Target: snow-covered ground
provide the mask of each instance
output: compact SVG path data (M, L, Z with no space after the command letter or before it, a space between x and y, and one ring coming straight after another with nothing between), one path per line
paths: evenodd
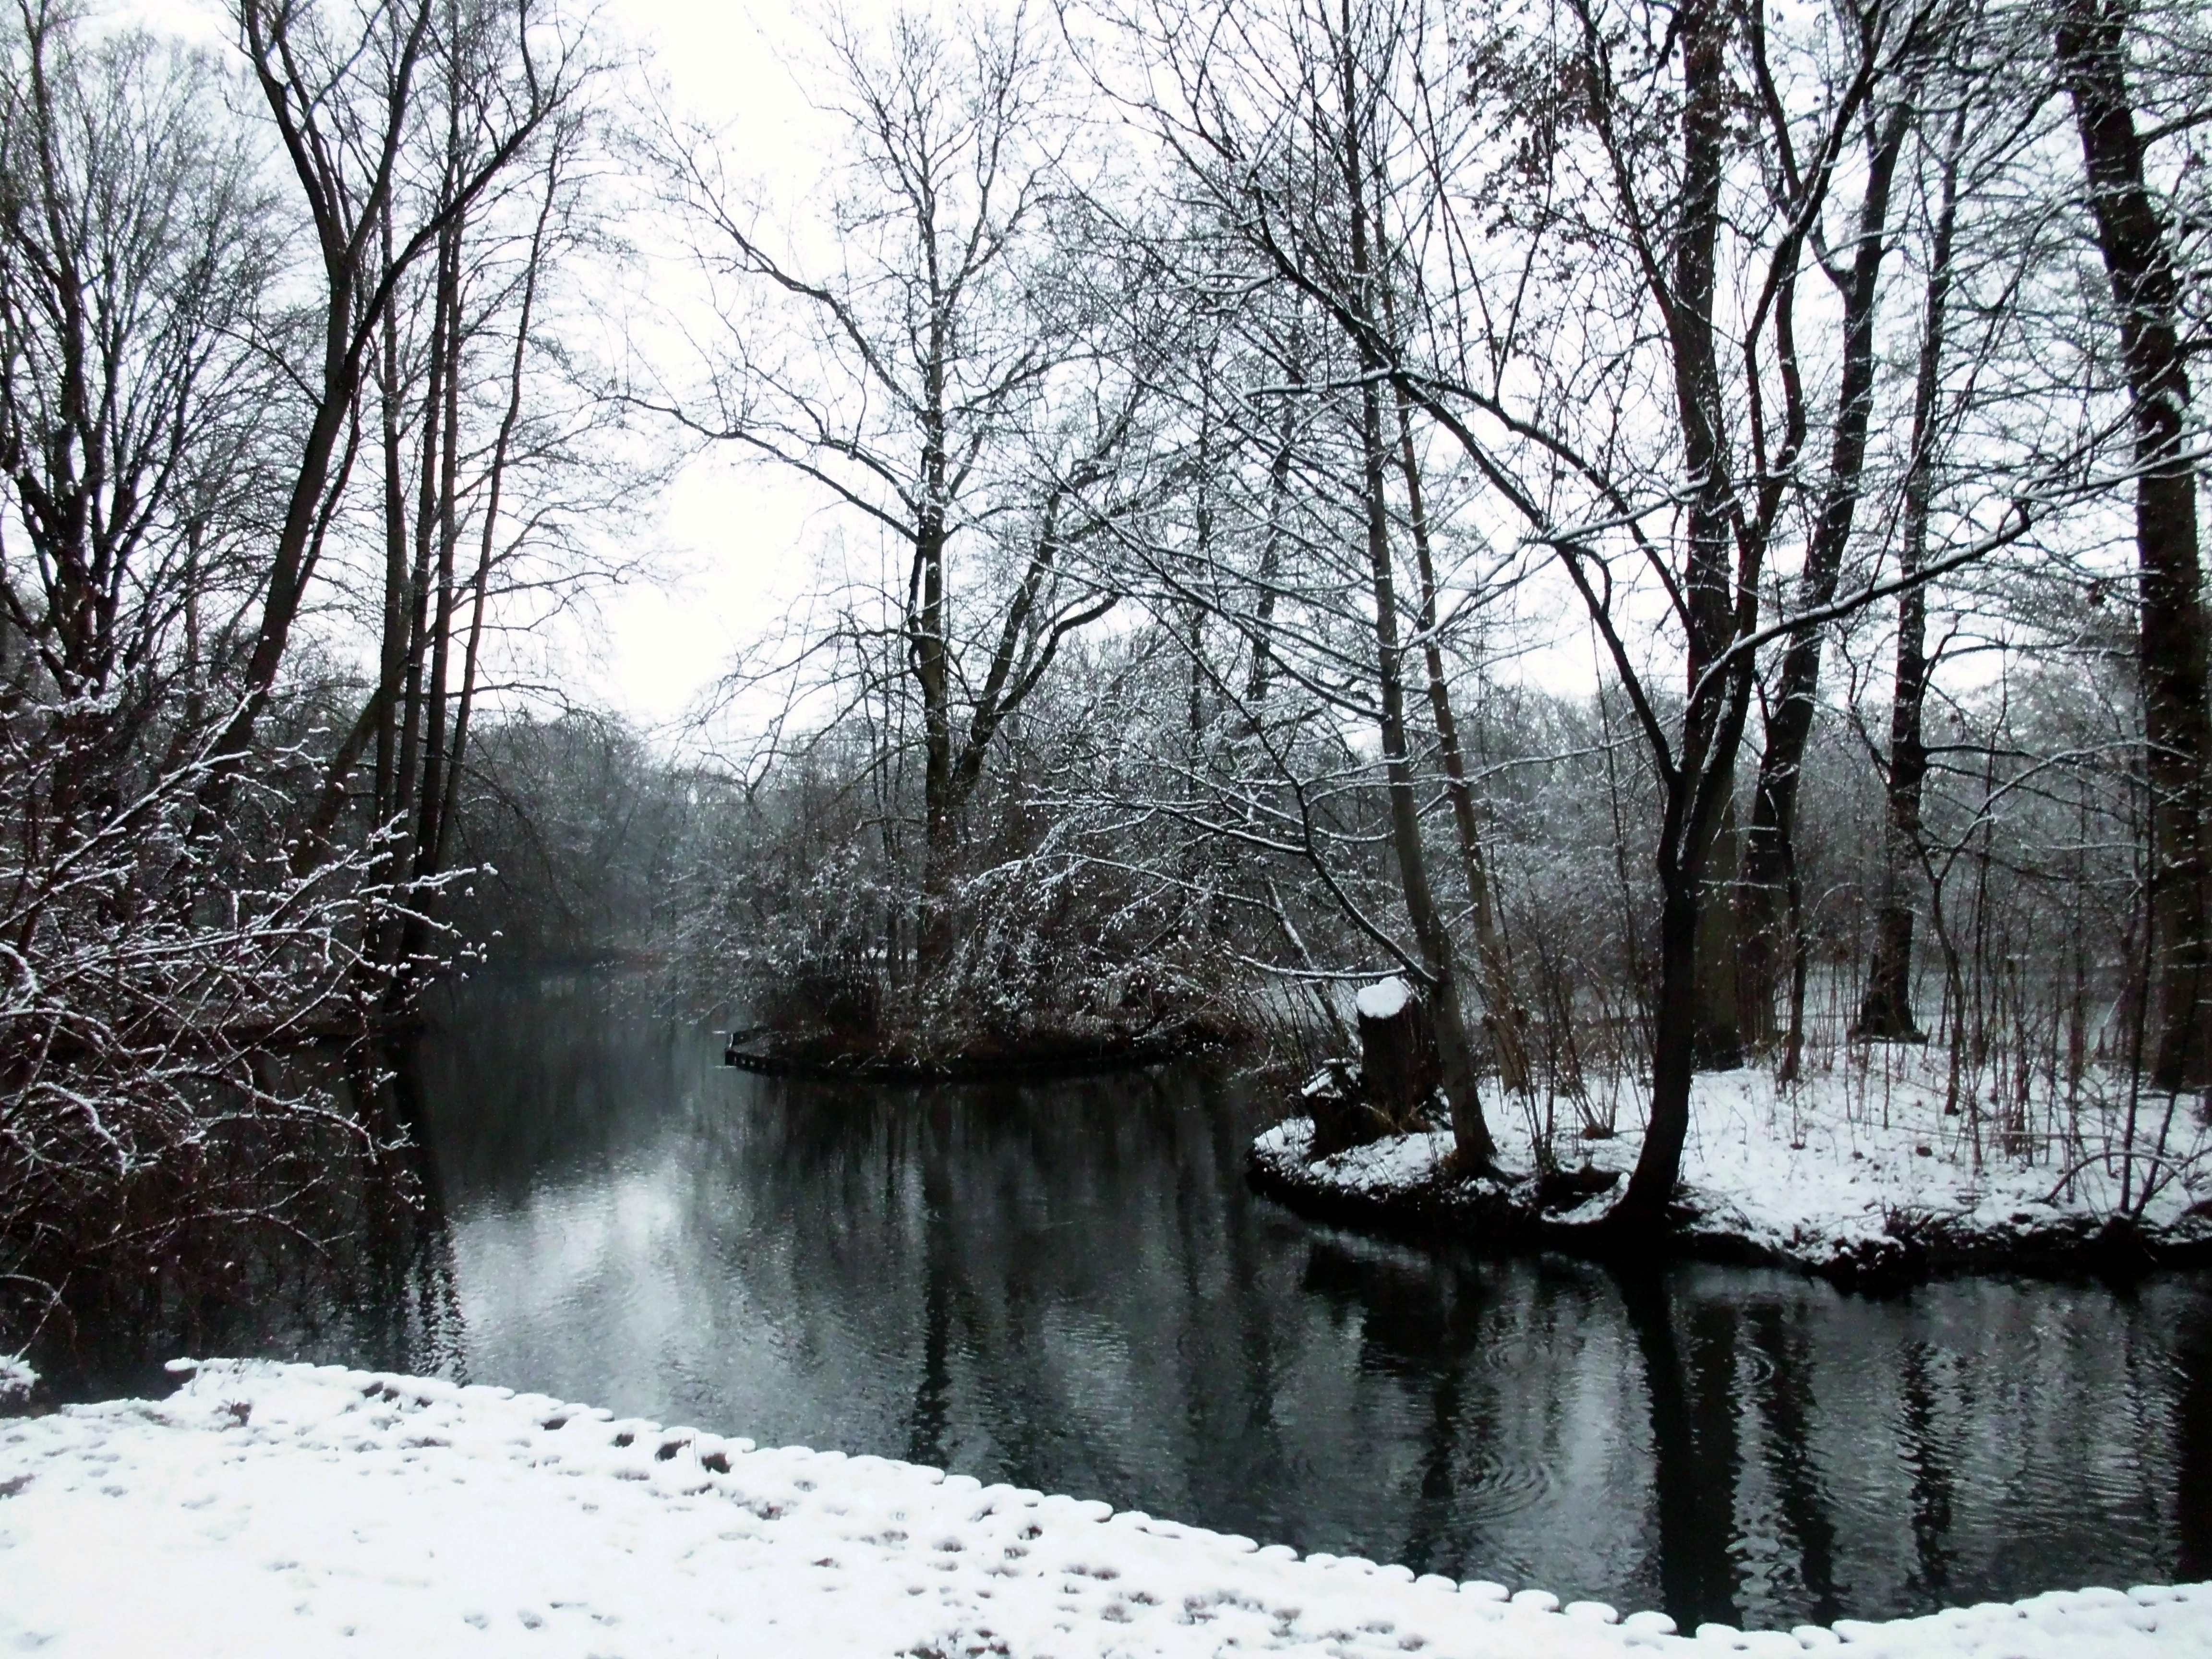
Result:
M1763 1066L1698 1076L1680 1193L1689 1240L1826 1272L2053 1261L2087 1247L2112 1217L2130 1212L2153 1249L2212 1251L2212 1136L2193 1097L2142 1096L2135 1103L2136 1133L2128 1136L2124 1093L2109 1079L2095 1079L2070 1103L2032 1092L2028 1109L2011 1119L1996 1104L1946 1114L1942 1050L1860 1048L1818 1057L1802 1084L1782 1088ZM1295 1190L1373 1205L1379 1220L1395 1200L1410 1195L1428 1204L1431 1217L1455 1200L1443 1168L1453 1145L1446 1133L1395 1136L1309 1164L1310 1122L1296 1117L1262 1134L1254 1149L1261 1170ZM1640 1099L1632 1088L1585 1107L1556 1103L1552 1141L1561 1165L1626 1173L1642 1143ZM1485 1101L1504 1168L1529 1170L1541 1126L1492 1091ZM1614 1200L1619 1187L1553 1218L1593 1220ZM1584 1115L1618 1129L1608 1138L1582 1138Z
M125 1401L0 1422L0 1650L72 1655L587 1655L1176 1656L1266 1651L1342 1656L1427 1653L1535 1659L1795 1653L1844 1644L1873 1659L2175 1659L2212 1652L2212 1586L2065 1591L1905 1620L1746 1634L1717 1626L1679 1637L1666 1618L1471 1583L1275 1547L902 1463L727 1441L509 1391L325 1368L210 1360L165 1401Z

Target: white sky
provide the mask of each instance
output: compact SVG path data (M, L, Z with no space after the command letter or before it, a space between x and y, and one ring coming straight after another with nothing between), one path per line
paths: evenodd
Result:
M658 507L658 523L636 528L656 541L655 580L610 594L598 608L602 629L585 649L574 692L622 712L672 748L699 742L681 722L738 652L794 608L815 574L814 554L842 536L864 562L876 532L794 476L726 451L694 459ZM615 40L637 47L677 112L724 131L729 176L757 182L770 213L799 218L843 131L808 103L798 77L817 52L821 22L839 11L866 30L903 9L953 12L957 0L606 0L599 17ZM1506 678L1580 684L1590 676L1592 642L1563 587L1564 623L1521 641L1518 662L1490 665ZM757 690L738 704L772 716L775 697ZM683 364L662 365L674 385L687 378Z
M599 608L605 631L590 652L585 682L576 688L681 745L692 740L673 726L744 645L792 607L814 573L813 551L843 534L863 560L873 531L791 475L725 453L694 460L660 505L659 580L611 596ZM641 48L678 112L725 130L730 175L758 181L772 213L802 210L842 130L809 105L796 77L815 52L820 22L838 9L865 28L901 10L901 0L762 0L721 5L708 0L606 0L602 19L616 36ZM1589 646L1577 629L1564 646L1579 672ZM906 9L953 9L958 0L903 0ZM767 711L775 700L757 693L745 702ZM663 367L680 384L684 369L672 362Z
M684 721L746 646L773 632L813 586L817 550L840 548L866 563L872 557L872 531L801 479L724 447L695 456L646 514L605 531L647 574L526 632L512 667L532 685L552 680L565 698L613 708L670 750L740 735L726 718L702 738ZM811 106L799 82L805 64L817 62L821 24L839 9L866 33L902 9L953 11L957 0L603 0L595 18L602 45L641 60L641 99L656 86L675 115L721 131L728 177L754 185L772 216L799 221L842 135L839 123ZM110 15L228 52L235 46L227 0L115 0ZM1571 625L1518 665L1522 675L1576 678L1587 672L1589 641ZM647 266L647 301L684 308L689 271ZM774 714L775 696L758 690L738 700L738 728ZM696 380L696 365L672 359L655 365L672 390ZM641 338L675 343L649 314L640 314Z
M631 552L649 552L650 577L601 596L592 621L533 641L553 660L568 696L613 708L674 748L691 743L679 722L747 643L759 639L799 602L814 572L814 552L848 534L864 561L869 531L792 475L742 459L728 447L697 457L639 521L610 527ZM678 113L722 131L730 175L757 181L773 211L803 210L839 137L836 124L808 105L793 68L812 56L820 23L839 0L603 0L598 20L608 44L633 48ZM232 45L224 0L119 0L113 13L222 47ZM1518 671L1525 679L1581 681L1589 672L1590 644L1570 603L1564 625L1543 635ZM842 0L842 9L864 29L889 18L902 0ZM690 366L674 361L661 367L674 386L693 379ZM910 8L951 9L959 0L904 0ZM663 292L678 293L682 276L667 272Z
M722 672L738 649L790 606L812 574L811 550L841 526L813 495L789 477L725 453L691 460L647 520L611 532L653 550L652 578L605 594L577 637L553 643L550 656L571 666L562 689L571 696L606 705L672 739L672 726ZM808 105L788 64L805 58L830 0L604 0L596 20L607 45L634 48L678 113L724 131L732 176L759 180L779 207L801 203L825 166L836 129ZM120 0L107 15L228 52L235 42L223 0ZM841 0L845 12L864 24L897 9L897 0ZM690 378L685 364L664 365L674 385ZM910 8L927 9L933 0L906 0Z
M659 522L647 529L668 550L659 580L611 595L600 609L605 631L586 671L588 693L646 725L674 720L721 672L737 650L792 603L811 574L811 549L830 529L811 495L764 467L710 453L690 463L659 505ZM643 51L678 110L726 131L732 173L759 178L779 204L799 199L821 171L833 130L807 103L787 64L803 54L823 7L808 0L759 0L750 5L714 0L607 0L602 21ZM894 9L889 0L848 0L847 9L860 18Z

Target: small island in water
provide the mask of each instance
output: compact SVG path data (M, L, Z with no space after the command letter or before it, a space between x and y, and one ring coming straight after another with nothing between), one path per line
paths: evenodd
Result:
M584 0L20 0L0 15L0 1648L91 1651L852 1652L933 1659L1169 1653L1781 1654L1846 1644L1924 1659L2179 1659L2211 1638L2212 641L2203 552L2212 30L2183 0L1858 0L1823 7L1168 0L593 8Z

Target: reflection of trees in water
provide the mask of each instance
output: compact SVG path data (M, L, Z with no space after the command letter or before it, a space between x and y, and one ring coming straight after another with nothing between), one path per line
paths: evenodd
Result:
M379 1063L375 1098L414 1145L341 1199L357 1219L340 1249L241 1255L217 1294L152 1299L83 1370L111 1387L160 1388L149 1366L176 1352L260 1352L459 1375L470 1364L531 1387L530 1355L592 1349L609 1402L1070 1491L1283 1541L1747 1625L1904 1611L2069 1581L2212 1572L2212 1286L2160 1280L2130 1299L2087 1286L1957 1285L1876 1304L1785 1275L1680 1267L1628 1275L1570 1261L1450 1259L1311 1227L1249 1194L1242 1175L1252 1114L1231 1085L1181 1075L904 1091L771 1082L724 1072L693 1036L609 1014L593 998L505 994L471 1000L448 1030ZM548 1249L565 1257L566 1297L544 1276ZM462 1328L463 1273L486 1327ZM501 1347L521 1322L538 1345ZM641 1376L657 1400L622 1400Z
M973 1468L981 1462L1126 1494L1166 1481L1187 1491L1218 1475L1218 1448L1265 1431L1274 1320L1241 1289L1260 1271L1251 1231L1224 1211L1246 1203L1238 1177L1245 1136L1231 1111L1197 1109L1199 1084L1139 1077L1030 1089L969 1088L896 1093L764 1083L711 1122L720 1169L692 1170L694 1183L723 1194L743 1187L749 1234L775 1229L777 1249L751 1250L743 1265L747 1286L804 1330L803 1343L824 1357L841 1349L856 1364L895 1354L909 1376L901 1445L916 1458Z
M424 1109L422 1046L410 1042L392 1049L386 1056L382 1092L406 1140L393 1156L399 1163L373 1191L363 1241L364 1267L356 1299L356 1328L370 1340L368 1351L390 1354L373 1367L468 1380L453 1238L435 1151Z
M328 1060L349 1107L359 1106L382 1145L374 1159L354 1158L350 1144L333 1148L319 1192L298 1195L288 1213L313 1217L313 1235L255 1215L211 1218L208 1224L185 1231L161 1273L130 1285L80 1286L74 1323L46 1333L32 1357L60 1398L167 1393L171 1382L162 1368L176 1354L227 1354L325 1361L420 1373L457 1371L463 1347L450 1233L431 1151L420 1133L402 1143L391 1128L416 1129L419 1081L414 1054L403 1047L374 1057L354 1050Z
M1734 1572L1729 1549L1735 1540L1734 1504L1737 1460L1729 1404L1732 1393L1722 1374L1728 1366L1734 1331L1731 1310L1706 1310L1686 1333L1667 1279L1656 1273L1628 1271L1618 1280L1621 1302L1642 1359L1650 1412L1652 1507L1656 1526L1656 1573L1661 1604L1686 1628L1700 1620L1729 1620L1735 1615Z
M1814 1407L1809 1388L1814 1367L1803 1304L1786 1309L1772 1302L1759 1302L1747 1308L1746 1321L1759 1364L1753 1372L1751 1394L1765 1430L1761 1438L1771 1480L1777 1488L1784 1534L1796 1547L1796 1576L1817 1622L1828 1623L1844 1614L1835 1577L1836 1526L1822 1472L1809 1444Z
M1937 1439L1935 1372L1946 1364L1946 1356L1923 1340L1907 1343L1900 1354L1904 1460L1911 1472L1911 1520L1915 1556L1908 1582L1917 1595L1934 1602L1946 1595L1954 1553L1949 1542L1953 1520L1953 1450Z
M2200 1318L2191 1330L2181 1368L2184 1378L2177 1435L2178 1541L2177 1577L2184 1581L2212 1579L2212 1319Z
M1425 1396L1417 1434L1418 1455L1402 1556L1431 1570L1451 1570L1456 1565L1451 1537L1469 1473L1464 1455L1469 1444L1491 1438L1494 1423L1479 1376L1468 1375L1484 1337L1486 1297L1480 1279L1442 1276L1385 1254L1352 1248L1326 1235L1314 1240L1302 1287L1343 1313L1357 1312L1361 1331L1364 1365L1403 1378L1410 1394Z
M973 1330L975 1310L967 1304L958 1255L950 1239L952 1201L943 1158L925 1158L922 1164L924 1254L922 1278L922 1359L913 1404L906 1456L914 1462L941 1468L946 1463L951 1386L951 1324L956 1303L962 1304L963 1323Z
M884 1299L914 1310L906 1444L913 1455L1158 1507L1199 1504L1211 1523L1346 1548L1295 1501L1301 1486L1354 1494L1374 1487L1373 1444L1394 1439L1413 1395L1427 1401L1426 1452L1402 1493L1358 1518L1364 1548L1424 1565L1485 1564L1467 1519L1495 1502L1519 1502L1528 1463L1499 1459L1492 1422L1512 1418L1516 1445L1561 1446L1576 1437L1572 1388L1542 1385L1546 1365L1572 1371L1583 1343L1574 1327L1595 1297L1587 1268L1560 1270L1561 1298L1494 1297L1482 1273L1440 1273L1426 1256L1312 1232L1248 1196L1240 1180L1245 1133L1232 1110L1208 1109L1180 1083L1155 1080L1031 1099L970 1093L893 1106L765 1094L756 1110L759 1187L796 1225L800 1294L841 1284L837 1301L891 1285ZM855 1249L854 1213L872 1193L886 1235Z
M1959 1285L1875 1303L1788 1275L1686 1266L1620 1276L1583 1263L1452 1260L1310 1227L1250 1194L1242 1177L1251 1113L1229 1085L1152 1074L1028 1087L892 1091L771 1081L721 1071L702 1041L516 999L466 1027L467 1054L430 1054L420 1084L478 1305L501 1378L755 1434L890 1453L1289 1542L1748 1625L1901 1612L2080 1579L2160 1577L2207 1554L2212 1445L2212 1356L2174 1358L2208 1291L2165 1280L2131 1302L2089 1286ZM531 1357L588 1350L557 1382L529 1373Z
M2051 1570L2111 1574L2146 1537L2203 1524L2202 1502L2184 1497L2174 1520L2153 1513L2152 1488L2171 1509L2178 1472L2161 1457L2136 1458L2136 1427L2172 1414L2175 1401L2129 1396L2139 1356L2166 1356L2169 1323L2142 1328L2105 1292L2064 1286L1936 1289L1899 1304L1873 1304L1790 1277L1680 1269L1615 1277L1571 1264L1458 1263L1296 1226L1297 1248L1272 1248L1236 1176L1243 1139L1212 1136L1232 1114L1194 1109L1171 1083L1054 1093L1048 1102L969 1092L901 1103L856 1096L826 1109L799 1091L768 1094L749 1115L775 1149L757 1179L800 1224L800 1279L836 1281L840 1302L888 1281L912 1320L904 1443L911 1456L1194 1514L1211 1523L1462 1574L1559 1580L1550 1526L1594 1565L1580 1591L1658 1602L1683 1620L1757 1624L1930 1607L1936 1598L2028 1587L2017 1530L2063 1510L2078 1541ZM2116 1468L2139 1462L2142 1477L2051 1491L2066 1469ZM869 1200L889 1231L860 1245L849 1217ZM2057 1341L2043 1327L2055 1309L2100 1334Z
M584 977L567 989L548 991L538 979L497 980L459 988L440 1004L440 1022L416 1047L416 1109L423 1115L423 1139L435 1142L442 1172L455 1194L519 1204L543 1184L616 1158L652 1133L665 1103L679 1099L687 1083L684 1034L665 1023L611 1006L607 988Z
M1657 1577L1663 1605L1686 1626L1705 1620L1764 1622L1783 1607L1826 1623L1845 1612L1837 1592L1837 1506L1812 1443L1817 1359L1804 1325L1820 1312L1800 1299L1747 1298L1739 1303L1680 1297L1677 1275L1624 1268L1615 1281L1643 1362L1650 1412ZM1747 1440L1764 1476L1764 1493L1747 1491Z
M1897 1302L1870 1302L1782 1277L1680 1268L1620 1279L1621 1308L1635 1331L1650 1400L1653 1565L1662 1605L1683 1622L1711 1619L1754 1626L1851 1614L1875 1616L2069 1584L2187 1574L2192 1534L2203 1537L2209 1443L2191 1413L2201 1409L2211 1354L2188 1352L2186 1334L2204 1319L2212 1285L2169 1279L2121 1296L2092 1285L1972 1283L1928 1286Z

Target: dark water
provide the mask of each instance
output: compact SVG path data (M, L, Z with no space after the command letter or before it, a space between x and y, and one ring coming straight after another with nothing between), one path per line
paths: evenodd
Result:
M422 1050L416 1086L443 1209L408 1282L404 1352L318 1355L414 1364L761 1440L881 1453L1334 1553L1751 1626L1900 1613L2063 1586L2212 1576L2212 1279L2164 1278L2123 1293L2100 1285L1969 1282L1872 1302L1789 1275L1686 1265L1638 1279L1569 1261L1450 1261L1309 1225L1246 1189L1243 1152L1259 1121L1232 1085L1188 1075L903 1092L782 1084L722 1069L712 1036L611 1015L590 996L478 995Z

